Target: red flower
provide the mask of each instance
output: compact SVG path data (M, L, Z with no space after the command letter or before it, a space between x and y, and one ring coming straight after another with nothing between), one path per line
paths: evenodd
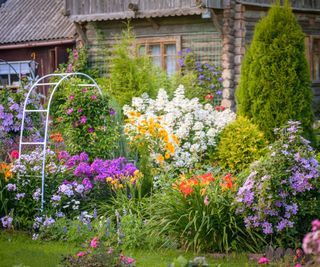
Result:
M19 157L19 152L17 150L13 150L10 155L12 159L18 159Z
M215 97L211 94L209 94L205 96L205 100L208 101L209 101Z
M216 106L215 109L215 110L220 111L226 110L225 109L225 107L221 105L220 106Z

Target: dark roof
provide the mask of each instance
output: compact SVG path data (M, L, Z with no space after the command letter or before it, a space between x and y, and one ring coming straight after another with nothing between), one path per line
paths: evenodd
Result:
M203 11L202 9L193 7L195 8L181 8L169 9L155 10L141 11L139 12L127 11L108 13L93 14L89 14L83 15L84 14L76 15L70 15L70 19L75 22L95 21L114 20L134 18L150 18L163 17L176 16L197 15L201 15Z
M74 39L75 33L75 29L72 22L68 20L68 18L63 15L63 0L7 0L0 8L0 16L1 20L0 33L0 44L9 44L36 41L58 40L65 39Z

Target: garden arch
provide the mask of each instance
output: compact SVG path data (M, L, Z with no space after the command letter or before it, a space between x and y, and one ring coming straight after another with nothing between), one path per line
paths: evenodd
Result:
M45 167L46 157L48 138L48 131L50 111L51 104L54 94L58 89L63 82L73 77L80 77L84 78L91 83L79 83L75 85L82 87L92 87L98 90L99 94L102 95L102 92L100 88L93 78L86 74L78 72L74 73L65 73L49 74L42 77L37 80L31 87L26 96L23 109L22 121L21 123L19 145L19 155L18 162L20 162L22 151L23 145L38 145L42 146L42 156L41 175L36 177L41 177L41 212L43 212L45 200L44 196L45 178ZM46 115L45 116L44 131L43 141L39 142L25 142L23 139L23 134L25 127L26 114L34 112ZM46 86L54 86L53 89L49 95L40 95L44 100L48 100L46 109L41 108L41 109L28 110L27 105L31 94L36 93L36 91L39 87L43 87ZM51 81L54 79L58 80L54 82Z

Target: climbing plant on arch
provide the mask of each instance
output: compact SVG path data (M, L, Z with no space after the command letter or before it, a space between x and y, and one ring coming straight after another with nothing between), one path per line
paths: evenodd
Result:
M20 162L23 151L23 146L31 146L32 148L40 146L42 149L42 161L41 168L39 176L41 179L41 211L45 210L44 209L45 197L45 170L46 164L47 148L49 136L48 136L50 117L50 111L53 99L55 94L59 89L65 81L71 81L71 77L72 78L82 78L87 82L80 82L73 85L84 89L91 88L97 91L100 96L102 96L102 92L97 83L89 75L82 73L60 73L58 74L50 74L42 77L35 82L27 93L24 104L21 127L19 145L19 156L18 161ZM36 113L41 114L44 121L43 136L41 140L33 141L24 141L24 134L26 122L26 115L29 113ZM43 100L46 104L46 108L34 109L28 109L28 103L31 95L38 92L45 86L52 86L53 89L50 91L48 95L42 95ZM73 81L79 81L81 80L74 79Z

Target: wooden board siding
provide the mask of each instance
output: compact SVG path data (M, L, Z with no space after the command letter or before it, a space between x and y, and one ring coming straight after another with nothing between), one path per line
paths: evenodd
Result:
M167 9L176 8L193 7L197 6L196 0L152 0L154 1L148 0L93 0L65 0L65 8L67 12L71 15L82 15L93 14L112 13L116 13L129 11L128 7L129 3L133 3L138 4L139 10L143 11Z
M306 9L312 11L310 10L319 9L320 11L320 1L318 0L290 0L290 2L291 6L295 9ZM275 1L273 0L238 0L239 3L249 4L259 6L269 6ZM283 1L285 0L281 0L281 3L285 2Z
M133 20L131 23L137 38L164 38L172 36L175 37L179 37L181 41L181 49L190 48L198 54L202 61L213 63L219 66L221 57L222 41L221 36L210 19L203 19L199 16L189 16L185 17L176 17L155 19L155 21L160 27L156 30L150 23L145 20ZM105 54L102 52L114 45L114 39L115 35L120 34L121 30L125 29L125 25L123 22L115 21L109 21L105 22L92 22L87 24L87 37L89 41L89 48L90 60L94 66L105 65Z

